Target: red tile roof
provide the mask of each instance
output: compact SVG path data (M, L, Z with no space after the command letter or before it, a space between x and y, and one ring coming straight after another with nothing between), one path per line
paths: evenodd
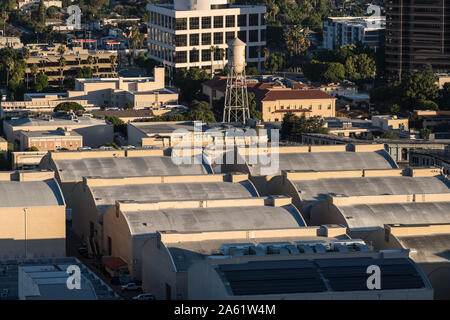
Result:
M335 99L334 97L320 90L316 89L296 89L292 90L269 90L265 96L261 101L266 101L289 100L301 100L306 99L304 100L319 99Z

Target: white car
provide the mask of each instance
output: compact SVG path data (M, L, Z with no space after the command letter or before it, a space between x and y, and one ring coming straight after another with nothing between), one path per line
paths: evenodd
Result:
M124 290L130 291L139 290L141 289L141 286L140 286L135 283L129 283L127 284L122 286L121 289Z
M155 300L155 299L154 295L145 293L146 294L140 294L132 298L134 300L139 300L143 301L144 300Z

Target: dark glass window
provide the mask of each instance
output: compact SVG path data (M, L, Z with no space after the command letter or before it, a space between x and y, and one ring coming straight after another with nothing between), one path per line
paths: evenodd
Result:
M202 45L210 45L211 43L211 33L203 33L202 36Z
M241 41L246 42L247 42L247 31L238 31L238 37Z
M175 23L175 30L187 30L187 18L176 18Z
M191 50L190 52L189 61L192 62L198 62L199 60L199 50Z
M223 44L223 32L217 32L215 33L214 34L214 44Z
M258 42L258 30L250 30L249 33L249 42Z
M223 28L223 16L215 16L214 19L214 28Z
M187 61L187 51L176 51L175 62L178 63L186 63Z
M211 17L202 17L202 29L207 29L211 28Z
M189 45L192 46L198 46L199 44L199 34L191 34L190 36Z
M260 41L266 41L266 31L265 29L261 29L260 32Z
M187 46L187 35L176 35L175 38L175 46Z
M250 14L249 17L249 25L252 26L257 26L258 24L258 16L260 15L256 14Z
M226 32L226 44L230 43L235 37L235 32Z
M189 24L190 24L189 28L192 30L199 29L199 18L197 17L191 17L193 18L189 18Z
M247 15L243 14L238 16L238 26L247 26Z
M230 15L226 16L226 25L227 29L229 27L235 27L235 16L233 15Z
M261 25L265 25L266 23L266 22L264 14L260 14L261 24Z
M249 58L258 58L258 46L250 46L249 49Z
M210 50L208 49L204 49L206 50L202 50L202 61L211 61L211 56L212 54Z

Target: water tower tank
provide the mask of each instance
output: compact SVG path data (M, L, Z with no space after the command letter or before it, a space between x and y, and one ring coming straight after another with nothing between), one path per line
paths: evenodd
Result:
M238 38L235 38L235 39L231 41L229 45L231 52L231 58L230 60L231 64L230 68L231 67L235 73L241 73L244 71L245 65L245 50L246 44Z

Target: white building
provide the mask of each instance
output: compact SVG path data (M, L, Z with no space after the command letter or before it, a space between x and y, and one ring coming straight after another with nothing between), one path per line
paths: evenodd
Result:
M249 65L262 69L264 60L263 49L266 45L266 25L264 15L266 11L266 6L246 5L230 5L228 0L174 0L174 4L151 4L147 5L150 15L150 20L148 24L148 31L149 57L164 64L172 69L177 68L199 67L209 70L223 69L227 63L228 53L228 43L237 37L247 44L246 53L246 60Z
M342 46L361 42L366 45L375 49L378 48L384 44L384 36L386 25L386 18L383 16L374 18L370 17L330 17L324 22L323 35L323 48L328 49L336 49Z

